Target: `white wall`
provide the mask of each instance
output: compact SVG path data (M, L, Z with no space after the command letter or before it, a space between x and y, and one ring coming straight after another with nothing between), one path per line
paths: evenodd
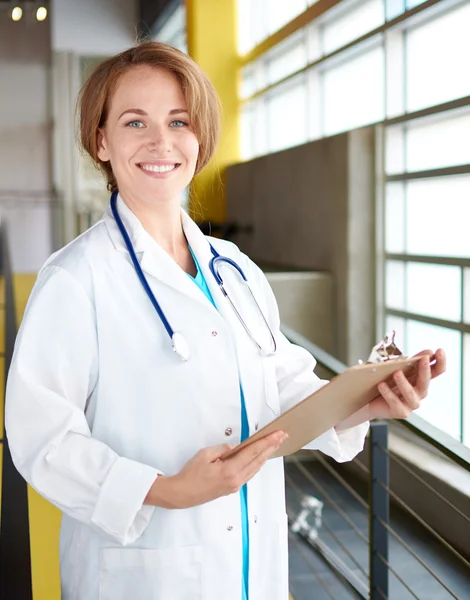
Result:
M51 178L50 141L51 121L49 108L50 46L50 36L49 23L38 23L33 19L25 17L18 23L13 22L3 10L0 14L0 216L8 222L12 267L15 272L36 271L52 251L51 228Z
M110 55L118 52L130 46L135 42L137 35L137 28L138 4L137 0L52 0L51 8L52 48L55 52L65 51L83 55Z

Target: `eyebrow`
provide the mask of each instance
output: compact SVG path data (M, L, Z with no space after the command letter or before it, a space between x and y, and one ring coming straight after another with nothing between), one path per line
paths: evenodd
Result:
M136 114L144 116L148 116L148 112L147 114L144 110L137 108L129 108L124 111L119 117L120 120L125 114L129 113ZM178 109L173 109L169 111L169 115L172 115L184 113L188 113L187 109L181 108L176 108Z

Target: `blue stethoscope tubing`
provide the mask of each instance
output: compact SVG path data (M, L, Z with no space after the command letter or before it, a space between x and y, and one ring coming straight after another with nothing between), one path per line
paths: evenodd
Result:
M209 268L223 295L227 299L247 334L256 345L263 356L273 356L276 351L276 341L271 329L250 287L243 271L235 261L227 257L221 256L209 242L213 257L209 263ZM270 335L270 349L264 349L253 335L225 289L219 270L222 264L228 264L239 273ZM190 351L187 342L183 335L173 329L151 289L139 263L130 238L119 214L117 208L117 198L118 192L114 191L111 196L110 205L113 216L127 248L137 275L148 297L159 317L172 343L173 350L184 362L190 359Z

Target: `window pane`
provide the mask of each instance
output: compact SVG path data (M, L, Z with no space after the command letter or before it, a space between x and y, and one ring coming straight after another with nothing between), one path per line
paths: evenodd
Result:
M242 108L240 119L241 155L244 160L252 158L255 154L254 134L255 120L255 114L252 106L249 105Z
M470 448L470 334L464 334L464 394L463 399L464 411L463 434L463 443Z
M405 81L404 66L404 57L405 53L404 46L404 35L402 30L393 28L385 32L385 41L386 51L385 55L386 65L386 114L388 118L403 114L405 111L405 98L404 85Z
M433 178L411 181L407 182L406 221L406 231L407 251L412 254L463 257L470 257L470 237L469 233L470 211L470 175Z
M464 271L464 314L463 318L465 323L470 323L470 268L465 268ZM470 371L469 374L470 376Z
M445 350L447 357L447 369L445 373L431 382L428 396L422 403L421 407L416 413L437 427L456 438L460 439L461 412L460 408L461 380L461 334L453 330L410 320L408 320L406 326L406 342L404 351L408 355L412 355L423 349L430 349L435 350L441 347Z
M335 11L332 16L331 21L326 21L323 26L322 44L324 53L328 54L378 27L384 23L384 17L383 0L365 0L358 6L352 10L345 12L339 15Z
M272 84L278 81L300 69L306 66L307 62L307 49L304 35L304 31L300 31L278 46L266 56L267 83Z
M253 95L257 91L256 72L256 67L254 64L250 64L242 69L241 86L240 94L241 98L247 98Z
M386 329L383 333L383 337L387 333L395 331L395 342L398 348L403 352L405 352L405 333L406 321L404 318L388 315L386 317Z
M389 174L403 173L405 170L405 150L404 129L403 125L386 128L386 173Z
M267 127L269 139L268 146L270 151L272 152L303 143L307 141L307 131L306 114L307 110L306 93L306 87L303 76L294 85L290 82L288 87L282 87L282 89L277 89L267 100Z
M468 57L470 53L470 5L466 4L458 9L440 16L434 20L407 32L407 58L406 81L407 109L412 111L444 102L470 94L470 77L464 76L468 71Z
M403 13L405 9L405 5L404 4L405 0L385 0L386 8L386 19L391 20L396 17Z
M404 194L405 186L403 182L396 182L387 184L386 188L385 227L385 235L386 239L385 246L386 252L393 253L405 253L405 222L404 217L405 213Z
M324 72L324 135L330 135L359 127L382 120L384 115L384 71L383 48L379 47L373 50L358 56L343 64Z
M397 261L386 261L386 304L387 308L391 308L401 310L405 309L405 266L403 262Z
M407 171L417 171L466 164L470 163L470 113L464 114L454 114L449 117L447 112L438 119L408 123L406 141Z
M409 262L406 267L406 310L410 312L453 321L460 321L461 317L461 271L459 267Z
M269 10L266 11L265 18L267 21L268 33L269 35L280 29L280 28L306 10L307 6L307 0L268 0Z

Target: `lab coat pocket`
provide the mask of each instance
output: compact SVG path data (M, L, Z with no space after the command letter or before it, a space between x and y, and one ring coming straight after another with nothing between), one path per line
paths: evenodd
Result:
M100 584L100 600L127 600L134 598L141 600L202 600L202 550L200 546L189 546L180 548L162 549L112 548L103 549L101 555Z
M280 414L280 404L279 393L276 376L275 363L274 357L262 357L261 359L263 366L263 371L266 403L275 416Z

